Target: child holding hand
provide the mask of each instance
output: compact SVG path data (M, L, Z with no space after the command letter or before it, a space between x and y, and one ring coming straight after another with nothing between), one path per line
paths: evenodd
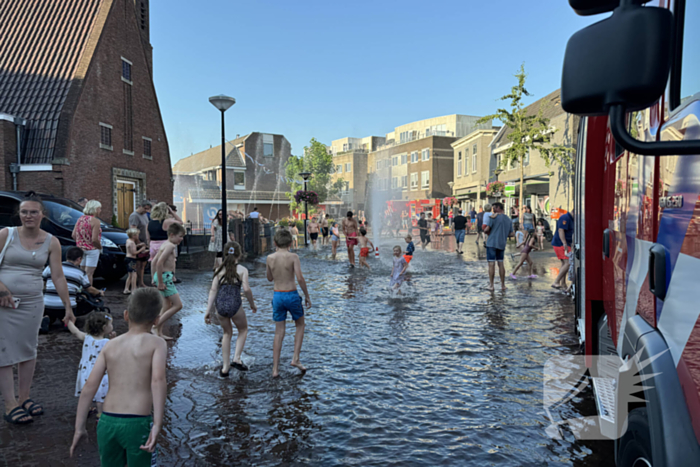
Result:
M76 389L75 396L79 397L97 360L100 353L107 342L109 342L109 337L115 337L113 330L112 317L108 313L100 312L93 312L88 318L84 328L85 332L80 331L73 322L69 321L67 326L73 335L83 342L82 356L80 361L76 383ZM102 413L102 408L109 386L108 377L106 374L102 379L93 400L97 406L97 414L98 420Z
M71 458L82 438L87 437L86 422L90 402L95 396L105 373L109 373L111 383L104 401L104 411L97 426L97 441L102 466L128 466L133 467L154 465L157 439L163 425L164 408L167 394L166 369L167 345L163 339L152 334L151 329L158 321L163 299L156 289L150 288L140 288L130 295L124 318L129 324L128 332L109 341L97 358L92 371L82 390L77 409L74 438L70 450Z

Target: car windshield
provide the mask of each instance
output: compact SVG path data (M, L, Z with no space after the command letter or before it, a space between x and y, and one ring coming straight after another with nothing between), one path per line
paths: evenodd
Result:
M80 211L70 206L53 201L42 201L48 213L48 218L55 223L61 226L72 230L78 219L84 214ZM109 227L108 225L101 221L100 220L101 227L104 228Z

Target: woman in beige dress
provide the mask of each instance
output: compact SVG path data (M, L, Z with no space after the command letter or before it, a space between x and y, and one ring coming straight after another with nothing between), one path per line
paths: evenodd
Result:
M40 199L31 192L20 205L19 214L22 226L17 228L5 228L0 231L0 252L7 245L0 267L0 391L5 403L4 418L8 423L23 424L33 422L33 416L43 415L43 408L30 398L30 389L35 369L39 328L44 310L42 272L48 259L52 279L65 307L65 322L76 320L71 307L67 285L61 263L61 249L59 240L39 228L45 212ZM14 364L18 367L19 398L20 404L16 398L13 371ZM18 298L20 303L14 307Z

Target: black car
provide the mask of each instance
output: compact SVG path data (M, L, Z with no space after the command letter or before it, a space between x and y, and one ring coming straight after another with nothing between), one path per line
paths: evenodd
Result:
M75 224L82 215L82 207L73 201L45 194L39 194L47 212L42 222L41 228L59 239L63 252L63 259L68 248L77 244L71 237ZM112 226L100 221L102 230L102 251L95 275L109 281L120 280L126 273L126 266L125 257L127 236L124 230ZM20 202L25 199L26 192L0 191L0 228L21 225L18 213Z

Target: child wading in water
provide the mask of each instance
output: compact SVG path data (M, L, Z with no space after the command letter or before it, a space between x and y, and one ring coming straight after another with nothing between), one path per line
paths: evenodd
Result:
M109 341L109 337L115 337L112 334L113 329L112 318L109 314L101 312L93 312L88 318L84 328L85 332L80 331L73 322L69 321L67 325L71 333L83 342L82 355L78 370L75 396L79 397L103 348ZM109 387L108 376L106 375L102 378L93 400L97 406L97 414L98 420L102 413L103 403Z
M404 255L403 256L407 263L409 265L412 259L415 250L415 246L412 240L412 235L408 234L405 238L407 245L406 251Z
M155 273L153 277L153 283L158 289L165 299L163 303L163 309L158 323L153 332L158 336L170 341L173 338L163 335L163 327L165 323L170 318L183 307L179 294L174 284L174 272L176 264L177 247L182 241L186 233L186 229L180 224L174 223L167 229L168 237L168 241L161 246L152 263L155 267Z
M104 403L104 411L97 426L97 441L102 466L136 467L154 465L157 439L163 425L163 416L167 390L166 369L167 345L164 340L151 334L152 327L157 324L163 300L160 294L152 288L140 288L130 295L124 318L129 324L128 332L109 341L100 353L81 394L78 404L73 442L69 452L72 457L81 438L87 437L86 420L90 403L95 396L105 373L109 374L110 384Z
M369 254L370 248L374 249L374 245L366 236L367 232L364 227L360 229L360 236L358 240L360 248L360 256L359 265L360 267L364 266L368 269L371 269L367 262L367 258Z
M290 232L292 236L292 241L291 248L294 249L298 249L298 240L299 230L296 224L296 220L292 220L291 229L290 227Z
M241 289L245 294L252 311L257 313L257 310L248 281L248 269L238 264L242 256L242 250L238 242L229 242L224 246L225 254L224 261L215 274L209 296L208 307L205 316L205 322L210 325L214 306L219 316L219 320L224 332L222 343L223 365L219 373L221 377L228 377L231 366L240 371L247 371L248 367L242 363L241 358L248 332L247 321L241 298ZM231 362L230 354L233 329L232 323L236 326L238 334L233 362Z
M513 271L510 275L511 279L517 280L516 273L526 260L528 264L530 273L529 278L533 279L538 277L534 273L534 265L529 252L539 249L536 246L537 241L534 230L530 228L523 242L519 243L517 247L522 247L520 260Z
M539 242L540 250L544 250L544 240L545 236L544 221L540 218L537 222L537 237Z
M402 255L402 250L400 246L395 246L393 249L393 265L391 275L391 280L390 284L393 290L398 290L404 281L406 269L408 268L408 263Z
M300 353L302 345L305 326L304 315L301 298L296 289L295 277L305 296L305 302L307 309L312 306L304 277L302 273L298 255L288 252L292 241L290 233L279 229L275 234L274 241L278 251L267 257L267 279L274 282L274 294L272 303L273 309L273 316L276 326L273 350L273 377L279 377L279 363L282 345L285 334L287 311L291 314L296 326L294 353L291 365L305 373L306 369L300 362Z
M138 272L137 256L146 250L146 244L141 244L138 246L140 230L136 229L130 229L125 232L128 236L126 244L126 258L128 275L125 283L124 294L129 294L137 289L137 270Z

